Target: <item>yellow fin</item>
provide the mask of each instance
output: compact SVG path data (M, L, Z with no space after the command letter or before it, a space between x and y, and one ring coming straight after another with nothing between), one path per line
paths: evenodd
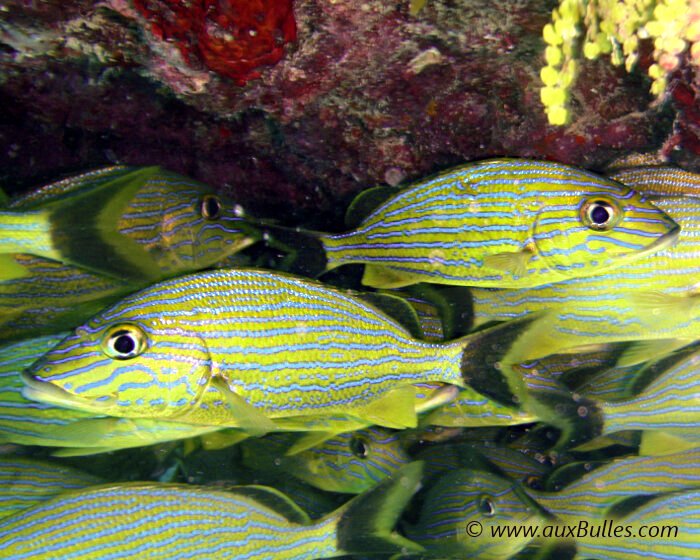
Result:
M342 432L336 433L323 431L325 432L310 432L297 439L293 445L285 452L285 455L290 456L295 455L302 452L319 446L325 442L333 438Z
M234 429L227 429L225 430L217 431L201 435L199 439L203 449L208 450L220 450L234 445L250 437L250 434L240 430Z
M698 441L690 441L682 438L670 433L654 431L645 431L642 435L639 451L639 456L657 456L677 453L694 448L698 446Z
M214 377L210 384L221 393L228 404L231 414L236 421L239 428L248 434L255 437L277 430L276 424L253 406L247 403L245 399L230 389L225 380L220 377Z
M381 289L400 288L418 283L426 279L419 275L396 270L382 265L370 264L366 264L362 280L362 284L372 287Z
M618 359L616 365L620 367L626 367L635 365L659 358L689 344L694 341L686 339L657 339L653 340L638 341L633 343L624 350Z
M29 275L29 271L23 266L17 262L14 254L0 254L0 280L4 281L17 279L25 277Z
M416 400L415 407L416 413L421 414L442 406L449 403L457 398L462 389L455 385L444 384L444 385L433 390L427 398L420 400Z
M527 272L527 264L532 256L532 252L526 249L516 252L508 252L489 255L485 256L483 260L483 267L490 268L503 271L517 277L523 277Z
M632 302L641 309L657 315L662 319L663 318L670 315L687 314L691 311L698 300L697 293L690 292L680 295L670 294L658 291L652 291L631 295Z
M416 404L416 391L415 387L411 385L396 388L391 390L381 397L367 405L357 416L367 420L370 423L379 425L385 427L399 429L417 427L417 417L415 408Z

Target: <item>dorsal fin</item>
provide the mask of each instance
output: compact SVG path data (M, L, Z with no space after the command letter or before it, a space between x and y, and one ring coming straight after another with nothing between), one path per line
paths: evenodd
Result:
M377 308L385 314L394 319L410 333L415 338L423 338L423 333L418 316L415 310L408 302L401 298L393 295L368 292L362 292L353 295Z
M118 165L103 168L68 177L41 187L11 201L8 206L14 210L27 210L43 204L53 202L82 190L98 187L133 171L138 168Z
M311 523L309 516L294 502L287 496L278 490L264 486L251 485L231 487L230 492L253 500L269 508L283 516L292 523L302 525L307 525Z
M361 192L351 203L348 208L345 215L345 225L349 228L353 229L359 226L366 217L383 203L401 190L397 188L385 186L378 186Z

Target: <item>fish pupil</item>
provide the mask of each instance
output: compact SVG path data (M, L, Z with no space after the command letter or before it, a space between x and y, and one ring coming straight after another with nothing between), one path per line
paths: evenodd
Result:
M126 334L121 334L115 339L114 344L114 348L118 353L123 354L129 354L134 351L136 347L136 343L130 335Z
M602 225L606 223L610 219L610 215L609 211L605 206L601 205L597 205L591 212L591 219L594 223L598 225Z
M480 498L478 506L479 511L485 515L486 517L490 517L494 516L496 511L495 506L493 502L490 498L484 496Z
M220 217L221 209L221 204L219 200L216 196L210 195L206 195L202 201L201 212L203 217L209 220L215 220Z
M350 442L350 448L353 454L357 457L363 459L367 458L369 451L369 447L367 443L363 439L359 438L353 438Z

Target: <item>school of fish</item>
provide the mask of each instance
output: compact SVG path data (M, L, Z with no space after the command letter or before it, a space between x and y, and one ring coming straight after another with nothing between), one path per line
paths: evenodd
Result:
M159 167L112 166L57 181L15 199L0 198L0 554L13 559L195 558L266 559L379 558L529 560L654 558L660 560L700 559L700 212L700 175L666 164L627 160L600 174L553 162L503 157L465 164L401 187L377 187L362 192L348 208L344 233L311 231L252 216L211 187Z

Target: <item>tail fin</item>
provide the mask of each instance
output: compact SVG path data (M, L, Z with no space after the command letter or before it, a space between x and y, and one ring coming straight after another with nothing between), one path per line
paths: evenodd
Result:
M516 384L511 384L504 374L504 360L513 346L539 316L534 313L525 317L504 322L490 328L480 330L455 342L464 346L461 362L461 369L463 380L467 384L480 393L506 406L518 405L521 399Z
M599 405L594 401L576 394L543 372L511 363L507 358L513 346L517 344L530 325L541 317L537 314L532 314L520 319L516 319L470 336L472 343L467 345L462 360L462 371L465 381L478 392L506 406L516 406L563 431L557 447L570 446L587 441L601 434L603 430L604 417Z
M294 229L270 224L266 224L263 230L263 236L268 246L282 251L287 254L280 267L284 271L308 277L315 278L324 273L329 268L325 250L320 233L298 229Z
M387 554L405 552L424 552L423 547L393 531L400 515L414 494L419 489L423 468L423 462L417 461L407 465L381 482L377 486L352 500L339 510L329 515L340 515L337 531L337 543L339 552L345 554L371 554L378 553Z

